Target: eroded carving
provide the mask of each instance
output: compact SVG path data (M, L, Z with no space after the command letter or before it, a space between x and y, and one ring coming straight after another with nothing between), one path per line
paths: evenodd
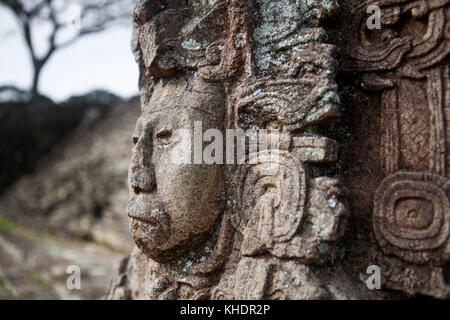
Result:
M353 49L349 49L348 69L362 73L362 89L381 91L382 126L381 155L385 162L384 166L386 177L376 192L374 203L373 224L374 232L384 256L380 257L381 263L386 267L387 287L402 290L410 294L426 294L441 298L449 297L450 287L444 278L443 270L448 263L448 236L450 219L449 194L448 146L450 105L449 94L449 69L448 58L450 51L450 1L399 0L359 1L354 12L357 17L354 28L359 31L351 41ZM369 4L380 5L382 26L380 30L370 30L366 27L365 12Z
M449 201L447 195L449 191L450 181L438 175L425 173L397 173L384 180L375 197L374 224L374 230L380 245L385 253L395 255L405 261L417 264L425 264L431 261L438 265L448 260L447 242L449 234L450 212Z
M335 79L335 47L325 42L325 32L320 26L321 22L336 14L336 2L282 0L276 1L169 1L139 1L134 14L138 30L135 43L136 56L141 69L142 115L137 125L130 175L130 198L128 209L133 237L138 247L122 267L117 281L113 283L109 298L187 299L332 298L325 284L309 265L325 265L329 260L335 244L342 237L348 212L345 190L336 179L313 174L315 166L332 164L337 161L337 144L334 140L321 136L315 126L325 126L339 116L339 100ZM183 139L175 133L179 128L192 129L194 121L202 121L203 128L267 130L269 136L279 138L279 148L259 150L254 154L246 154L247 160L254 156L260 161L256 164L211 165L201 164L176 165L170 162L169 153Z

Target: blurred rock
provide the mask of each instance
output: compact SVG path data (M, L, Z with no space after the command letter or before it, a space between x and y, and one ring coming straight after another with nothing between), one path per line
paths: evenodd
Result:
M90 239L106 244L112 248L120 250L130 250L131 244L125 208L128 196L127 185L127 172L132 143L131 139L135 122L139 114L138 98L126 102L120 103L107 112L100 108L90 108L84 112L82 120L68 136L59 141L38 165L34 173L22 177L10 188L6 191L0 201L0 214L28 226L85 239ZM111 97L105 97L105 102L112 103ZM74 103L76 99L72 99L68 104Z
M45 232L33 230L16 224L13 230L5 230L4 226L5 218L0 225L0 299L103 299L108 288L108 284L114 268L120 260L121 254L104 246L90 242L59 237ZM68 278L74 273L68 272L68 266L78 266L80 271L80 289L70 289L67 285Z

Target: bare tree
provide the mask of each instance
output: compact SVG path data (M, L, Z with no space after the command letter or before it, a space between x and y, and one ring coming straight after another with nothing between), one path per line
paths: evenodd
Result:
M70 1L58 0L0 0L0 5L5 6L11 10L17 18L26 44L28 48L32 62L33 68L33 79L30 91L30 99L33 100L38 96L38 88L40 75L43 68L55 51L68 46L83 36L102 31L114 24L131 21L131 13L135 0L74 0ZM46 49L43 53L38 51L36 47L34 37L36 36L35 27L40 25L49 30ZM70 10L75 9L80 14L74 18L69 15L76 13ZM72 18L79 21L73 21L72 28L68 28Z

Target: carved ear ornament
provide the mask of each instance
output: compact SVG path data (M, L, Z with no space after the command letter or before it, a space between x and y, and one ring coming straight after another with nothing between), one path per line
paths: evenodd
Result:
M326 177L310 180L304 163L315 164L331 163L337 160L337 145L334 140L323 137L291 137L286 134L281 134L280 140L284 141L279 150L267 150L251 156L259 161L254 165L247 165L244 171L242 195L238 202L239 210L233 222L237 230L243 234L242 255L253 256L270 252L275 256L279 257L303 259L305 263L314 262L329 254L332 247L326 244L339 240L342 236L348 209L342 199L345 193L337 180ZM310 230L305 230L305 223L309 226Z

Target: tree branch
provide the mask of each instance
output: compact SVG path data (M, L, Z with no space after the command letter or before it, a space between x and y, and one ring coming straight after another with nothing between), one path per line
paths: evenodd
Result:
M57 5L54 0L42 0L33 2L30 0L0 0L0 4L10 9L19 21L19 25L23 33L24 39L29 50L36 76L55 51L70 45L80 38L87 35L100 32L124 19L125 17L129 17L131 22L131 12L135 0L80 0L82 25L82 29L72 38L61 43L57 43L57 37L60 31L65 26L63 21L66 17L66 7ZM32 22L37 20L49 22L52 28L48 39L48 49L42 57L38 57L33 43L32 26Z

